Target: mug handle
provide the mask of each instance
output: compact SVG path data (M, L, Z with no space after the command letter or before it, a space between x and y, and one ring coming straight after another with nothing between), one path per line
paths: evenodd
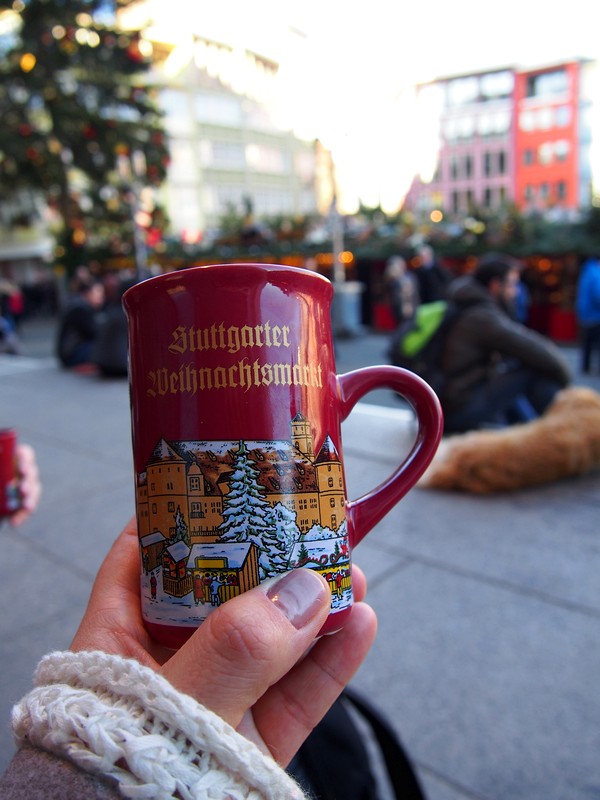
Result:
M434 456L443 432L443 415L438 397L428 384L414 373L399 367L387 366L378 366L359 369L337 376L340 404L341 421L346 419L357 402L366 394L374 389L387 388L394 390L408 401L415 411L418 423L418 430L415 442L409 454L393 473L375 489L347 503L346 512L350 524L351 546L355 546L391 509L412 487L422 475Z

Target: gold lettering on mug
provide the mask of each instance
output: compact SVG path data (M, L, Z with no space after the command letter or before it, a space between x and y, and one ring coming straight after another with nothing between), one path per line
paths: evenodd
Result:
M169 352L183 355L188 352L198 352L222 349L233 355L243 349L257 347L291 347L289 326L277 326L267 321L263 324L254 326L245 325L241 327L233 326L226 327L224 323L214 324L209 328L200 328L179 326L172 331L171 337L172 341L168 346Z
M322 368L320 364L294 364L261 362L257 359L251 362L244 358L236 364L226 367L221 366L199 368L190 363L184 365L177 370L162 368L148 372L148 382L147 395L151 397L180 394L195 395L199 391L241 388L245 391L273 384L277 386L301 386L319 388L323 387Z
M257 359L251 360L243 355L237 363L228 366L198 367L192 362L181 364L178 369L159 368L148 372L148 384L146 392L149 397L161 397L183 393L194 396L200 391L230 389L241 389L246 392L253 388L275 386L301 386L323 388L322 366L317 363L302 363L301 348L297 347L295 355L295 363L276 362L272 363ZM166 349L173 354L182 355L221 350L231 355L257 348L292 348L291 331L287 325L276 325L268 320L259 325L229 326L222 322L201 329L191 326L177 326L171 333L171 340Z

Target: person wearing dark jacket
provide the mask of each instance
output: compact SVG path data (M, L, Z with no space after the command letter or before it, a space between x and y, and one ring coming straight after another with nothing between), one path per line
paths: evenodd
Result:
M101 282L90 278L79 281L76 287L75 295L68 305L60 321L56 349L57 356L64 367L76 367L91 363L92 348L97 337L100 314L105 298L104 286Z
M437 260L434 252L431 246L424 244L417 250L417 267L414 273L417 280L420 302L424 304L438 301L446 298L446 293L452 277L451 273L443 267Z
M455 304L457 315L449 331L442 356L444 379L441 400L444 411L446 432L460 432L491 424L507 424L530 420L543 413L558 391L568 385L571 379L569 368L559 349L547 338L515 321L511 312L519 281L519 264L508 256L489 254L481 259L473 274L456 279L449 288L448 299Z

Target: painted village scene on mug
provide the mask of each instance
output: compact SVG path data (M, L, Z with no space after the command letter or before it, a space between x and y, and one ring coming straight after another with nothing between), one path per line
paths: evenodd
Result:
M319 570L331 588L333 614L352 605L352 587L343 472L339 451L329 435L315 451L309 420L299 413L291 420L289 441L158 441L147 462L145 471L137 475L137 513L141 555L143 611L155 622L195 626L222 602L282 572L301 566Z

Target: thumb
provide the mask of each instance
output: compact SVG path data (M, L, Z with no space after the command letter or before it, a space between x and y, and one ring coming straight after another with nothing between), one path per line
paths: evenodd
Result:
M317 572L309 569L295 569L272 581L267 582L228 601L213 611L188 641L161 669L162 674L180 690L190 695L234 726L238 726L244 714L266 691L293 667L315 638L329 613L331 596L327 583Z

